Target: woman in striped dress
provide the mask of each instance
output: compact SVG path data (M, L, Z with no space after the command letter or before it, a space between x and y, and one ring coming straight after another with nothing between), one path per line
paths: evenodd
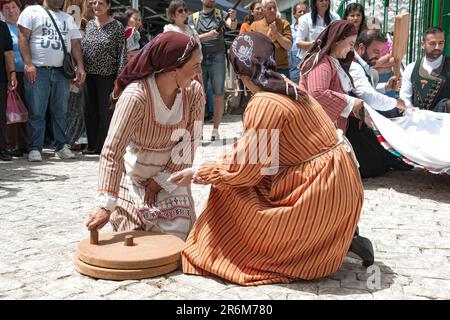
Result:
M191 231L182 255L183 271L188 274L203 275L215 275L241 285L256 285L324 277L338 270L351 245L363 203L363 188L350 146L332 123L320 105L292 82L275 72L274 49L269 39L260 33L250 32L237 37L232 44L230 60L237 74L243 82L254 94L248 105L244 117L244 134L229 153L223 155L219 161L202 165L193 176L194 182L212 184L208 200L198 220Z
M98 206L92 211L86 224L89 230L100 229L110 220L114 231L143 230L161 232L175 235L184 240L196 219L190 188L190 179L181 179L176 186L167 180L173 172L189 172L195 152L195 146L201 135L204 105L203 91L199 83L192 80L201 70L201 53L195 40L181 33L167 32L156 37L137 54L126 66L116 81L112 99L118 98L108 134L100 159L98 190Z
M350 115L359 116L360 109L363 109L363 100L352 96L353 80L349 73L349 69L354 56L354 46L357 35L357 31L353 23L342 20L332 22L321 34L308 52L300 67L302 75L300 81L300 86L320 103L336 127L346 132L348 125L348 119Z

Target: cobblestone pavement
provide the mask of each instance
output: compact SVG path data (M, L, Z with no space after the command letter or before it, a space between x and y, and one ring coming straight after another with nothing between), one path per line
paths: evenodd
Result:
M78 242L89 235L83 224L94 204L98 163L98 156L83 156L79 153L75 161L60 161L50 150L46 150L43 163L28 163L25 158L8 162L0 162L0 299L386 299L450 299L450 177L433 175L422 171L393 172L379 178L364 180L365 200L360 224L360 233L373 241L376 257L376 265L368 269L362 267L358 260L348 257L339 271L324 279L313 281L299 281L289 284L279 284L254 287L242 287L214 278L189 276L177 271L165 276L139 281L112 281L96 280L80 275L74 270L72 262ZM241 133L240 117L227 116L222 129L222 136L235 137ZM225 147L219 143L199 148L197 161L212 159L223 152ZM198 214L208 195L208 186L194 186L193 190ZM211 124L205 126L205 138L211 131Z

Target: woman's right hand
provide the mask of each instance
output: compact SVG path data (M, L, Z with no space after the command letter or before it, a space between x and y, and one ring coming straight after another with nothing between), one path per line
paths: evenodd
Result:
M111 212L103 208L101 208L97 207L90 212L89 217L86 223L86 227L87 227L89 231L94 230L99 230L109 222L109 217L110 219Z
M198 171L195 171L195 172L192 178L192 181L196 184L206 185L210 183L204 180L199 176Z

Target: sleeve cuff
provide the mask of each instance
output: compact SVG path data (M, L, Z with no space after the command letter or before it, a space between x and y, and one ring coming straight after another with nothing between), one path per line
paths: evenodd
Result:
M103 193L99 193L97 199L97 206L101 208L104 208L110 211L114 211L116 206L117 206L117 197L112 196L111 194L105 193L101 192Z
M160 172L152 178L153 180L165 190L169 193L172 193L178 186L169 182L168 179L170 176L172 174L166 171L162 171L164 172Z
M348 117L352 111L354 106L355 100L355 98L348 96L347 97L347 105L341 113L340 115L345 118L349 118Z
M383 94L386 93L385 87L386 85L386 83L378 83L378 85L376 87L376 91Z

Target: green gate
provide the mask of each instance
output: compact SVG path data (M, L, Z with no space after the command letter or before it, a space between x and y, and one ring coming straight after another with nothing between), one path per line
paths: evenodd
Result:
M441 14L442 20L441 27L445 30L446 38L445 56L450 56L450 1L447 0L442 6L442 16Z
M401 11L408 11L410 14L410 26L408 44L408 49L406 57L406 63L414 61L422 56L421 41L421 37L424 30L431 26L440 26L445 30L446 36L445 54L450 55L450 0L358 0L341 0L338 10L339 15L342 17L345 9L348 4L354 2L360 3L365 9L366 16L375 16L375 8L381 4L383 8L383 31L393 31L393 27L395 16Z

